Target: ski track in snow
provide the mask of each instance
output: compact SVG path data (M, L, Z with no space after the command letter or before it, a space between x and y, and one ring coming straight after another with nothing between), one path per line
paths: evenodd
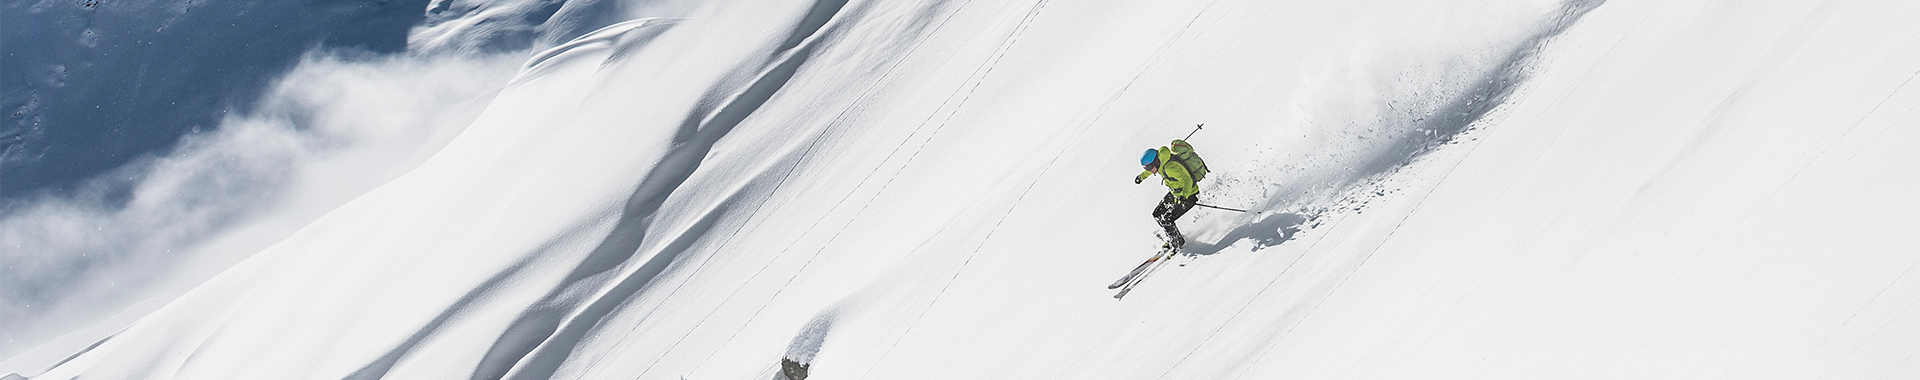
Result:
M1527 82L1539 54L1547 43L1577 22L1582 15L1602 5L1605 0L1574 0L1567 2L1541 30L1526 38L1504 56L1488 74L1472 81L1473 85L1458 95L1444 97L1446 105L1412 121L1399 141L1366 161L1354 175L1362 184L1348 191L1335 212L1360 212L1373 197L1385 196L1393 182L1388 176L1417 161L1425 154L1450 143L1476 125L1484 125L1485 119ZM1372 249L1355 249L1356 255L1324 283L1316 285L1321 289L1305 298L1295 299L1280 323L1269 327L1279 332L1264 338L1259 352L1249 352L1242 360L1242 370L1256 366L1276 342L1286 338L1300 320L1310 317L1324 300L1337 292L1346 281L1378 251L1377 245ZM1228 232L1221 244L1204 246L1195 253L1209 256L1242 238L1261 239L1254 234L1280 234L1255 241L1255 250L1289 240L1301 225L1312 219L1330 216L1325 214L1305 215L1276 213ZM1292 270L1302 256L1291 261L1222 324L1211 332L1194 348L1158 376L1164 379L1178 369L1259 300ZM1232 373L1233 378L1241 378L1246 372ZM1380 242L1393 237L1390 231ZM1331 216L1337 223L1345 218Z

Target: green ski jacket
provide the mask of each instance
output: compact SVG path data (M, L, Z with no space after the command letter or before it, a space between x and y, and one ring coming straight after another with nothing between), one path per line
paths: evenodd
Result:
M1181 198L1191 197L1198 194L1199 189L1186 168L1176 160L1172 160L1172 153L1168 147L1160 147L1158 151L1158 160L1160 164L1158 171L1164 185L1169 188L1170 193ZM1153 171L1144 171L1136 177L1136 182L1142 181L1155 173Z

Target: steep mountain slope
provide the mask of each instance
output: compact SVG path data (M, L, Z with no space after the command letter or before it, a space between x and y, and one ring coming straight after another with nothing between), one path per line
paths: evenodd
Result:
M716 3L686 19L645 19L616 24L534 57L477 121L420 167L354 201L38 378L738 378L779 379L782 359L805 364L813 378L1507 378L1898 377L1920 374L1920 323L1911 311L1920 283L1904 275L1917 264L1913 197L1916 90L1905 86L1920 68L1913 4L1888 3L1453 2L892 2L767 0ZM1103 287L1153 252L1155 227L1146 215L1164 188L1128 184L1139 151L1181 136L1201 121L1209 126L1191 137L1213 168L1202 201L1254 210L1246 215L1199 208L1183 219L1192 251L1119 302Z

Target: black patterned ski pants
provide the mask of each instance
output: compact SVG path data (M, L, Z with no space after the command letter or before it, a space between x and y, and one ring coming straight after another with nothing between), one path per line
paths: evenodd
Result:
M1169 192L1153 211L1153 216L1158 224L1165 229L1170 236L1181 236L1175 224L1175 221L1189 211L1197 202L1198 198L1197 194L1183 198L1177 197Z

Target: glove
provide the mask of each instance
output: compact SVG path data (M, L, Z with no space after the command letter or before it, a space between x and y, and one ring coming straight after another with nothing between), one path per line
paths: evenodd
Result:
M1142 183L1142 178L1138 177L1136 177L1133 182L1137 185L1141 183Z

